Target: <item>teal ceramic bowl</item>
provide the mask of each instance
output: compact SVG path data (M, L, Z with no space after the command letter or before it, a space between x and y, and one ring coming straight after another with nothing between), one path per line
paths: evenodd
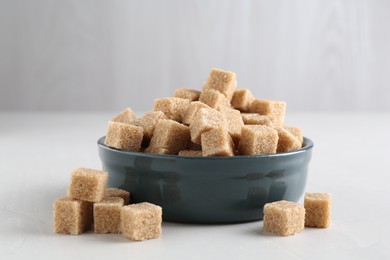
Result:
M148 202L160 205L163 209L163 220L167 221L187 223L205 223L209 224L246 222L263 219L263 207L265 203L281 200L298 201L304 192L308 173L308 166L311 158L313 143L310 139L304 138L303 148L291 152L268 155L223 157L189 157L170 155L161 155L122 151L110 148L104 145L104 136L98 140L99 153L102 163L103 169L109 173L108 186L124 189L131 193L131 203Z

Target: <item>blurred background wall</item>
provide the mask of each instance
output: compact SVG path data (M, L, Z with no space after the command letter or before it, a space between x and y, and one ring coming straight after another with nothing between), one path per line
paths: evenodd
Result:
M390 1L381 0L334 1L330 0L296 1L285 0L271 1L191 1L175 0L161 1L141 0L137 1L43 0L0 0L0 111L33 111L37 110L74 111L118 111L127 106L139 111L151 110L154 98L172 95L175 88L186 87L200 89L212 66L237 72L238 88L250 88L255 96L287 101L289 111L390 111Z

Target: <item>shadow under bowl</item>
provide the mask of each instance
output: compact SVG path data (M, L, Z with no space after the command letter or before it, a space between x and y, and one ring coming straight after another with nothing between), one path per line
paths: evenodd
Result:
M308 166L311 158L313 143L310 139L305 138L301 149L290 152L266 155L250 156L216 157L192 157L172 155L162 155L123 151L108 147L104 144L105 136L98 140L99 155L102 162L102 168L109 173L108 186L128 190L131 194L131 203L148 202L161 206L163 210L163 220L172 222L214 224L246 222L263 219L263 206L267 203L280 200L298 201L304 192L308 171Z

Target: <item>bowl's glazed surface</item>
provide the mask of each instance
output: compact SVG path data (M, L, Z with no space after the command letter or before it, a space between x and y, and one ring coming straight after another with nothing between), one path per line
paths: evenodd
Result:
M103 165L103 169L109 173L108 186L124 189L131 193L130 203L135 203L147 201L159 205L163 208L163 220L168 221L190 223L232 223L259 220L263 219L263 207L265 203L280 200L298 201L305 189L309 162L311 158L313 143L310 139L304 138L303 148L295 151L270 155L250 156L218 157L187 157L172 155L161 155L122 151L110 148L104 145L104 136L98 140L99 154Z

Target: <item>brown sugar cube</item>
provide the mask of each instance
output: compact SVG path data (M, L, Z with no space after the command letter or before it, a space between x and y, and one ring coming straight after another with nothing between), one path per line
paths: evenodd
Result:
M217 128L206 132L202 133L201 137L202 151L203 156L234 156L234 145L231 137L226 129L222 128Z
M125 205L129 204L130 200L130 193L127 191L122 189L114 188L106 188L105 192L104 197L119 197L123 199L124 201L124 205Z
M235 90L231 101L231 105L236 109L240 110L242 112L248 112L250 108L250 105L253 101L255 99L253 95L249 89L237 89L239 90Z
M263 227L265 231L277 234L283 236L287 236L296 234L300 232L304 229L305 221L305 208L297 203L281 200L283 201L279 201L265 204L264 208L264 212Z
M181 156L200 156L204 155L202 153L202 151L196 150L183 150L181 151L180 151L178 155Z
M138 126L122 123L110 121L108 125L108 128L105 140L105 145L114 148L122 150L133 151L139 151L141 147L143 136L143 128Z
M242 127L241 138L239 146L239 150L240 154L245 155L253 155L272 154L276 153L278 141L278 131L268 126L262 125L246 125Z
M120 217L121 209L124 204L124 200L119 197L105 197L102 201L94 203L93 211L94 221L94 229L95 233L98 233L102 234L107 233L120 233Z
M195 117L195 116L199 110L199 109L204 108L209 108L211 107L199 101L195 101L190 103L186 113L185 114L183 118L183 123L187 125L188 125L192 122Z
M218 128L222 128L227 129L227 122L223 114L216 110L211 108L201 108L196 115L194 119L189 126L190 130L191 137L191 141L197 144L201 144L201 134L212 129Z
M172 120L160 120L155 127L154 134L150 142L149 149L159 148L163 148L169 150L173 154L177 154L181 150L183 150L187 148L190 141L190 132L189 127Z
M300 141L301 145L303 144L303 133L301 129L296 127L288 126L283 126L284 128L292 134Z
M85 168L79 168L72 171L71 176L71 181L67 192L67 196L73 199L77 199L92 202L98 202L102 200L105 193L105 189L108 177L108 173L103 171Z
M300 149L302 145L300 141L291 133L285 129L283 128L277 128L279 139L278 138L278 143L277 152L279 153L283 152L287 152L295 150Z
M92 222L92 203L87 201L75 200L68 197L64 197L55 201L53 206L54 210L53 214L54 228L54 232L57 233L77 235L82 233L90 229Z
M150 239L158 238L161 234L162 212L162 208L156 205L150 203L144 202L145 203L134 204L122 207L121 212L121 231L123 236L132 240L139 241Z
M202 149L201 144L197 144L192 142L191 140L188 147L188 151L189 150L201 151Z
M331 205L331 194L325 193L305 193L304 200L304 206L306 211L305 222L305 226L312 227L321 228L325 228L329 227L330 223Z
M241 113L241 116L245 125L264 125L271 126L272 124L270 119L268 116L257 114L259 113Z
M270 116L270 119L274 121L272 122L281 126L283 124L285 116L286 107L286 103L282 101L277 101L262 99L256 99L251 103L250 108L250 112L253 113L258 113L261 115L266 115Z
M148 147L145 149L145 153L152 154L168 155L172 155L177 154L168 149L164 148Z
M167 97L169 98L165 98L155 99L154 104L154 111L162 111L168 118L178 122L182 122L184 116L188 108L190 101L191 100L181 98L173 97Z
M218 91L222 93L227 99L230 102L232 98L237 85L236 74L233 72L228 71L224 71L220 69L212 68L210 72L208 80L204 83L203 90L209 89L213 89Z
M200 92L200 91L188 88L177 88L174 93L174 97L186 99L188 99L191 101L195 101L199 100Z
M238 145L241 135L241 129L244 125L243 119L242 119L240 111L229 107L225 107L223 106L218 109L225 117L227 122L227 130L234 142L234 143Z
M141 119L137 120L136 124L144 129L143 130L143 138L149 142L152 137L154 132L155 126L160 120L164 119L168 119L168 117L161 111L151 111L144 115Z
M133 122L136 118L136 115L134 111L129 107L125 108L120 114L116 115L111 121L116 122L125 123L129 123Z
M211 89L204 89L201 93L199 99L199 101L211 107L216 109L221 106L226 106L230 107L231 106L229 101L228 100L222 93L217 90Z

